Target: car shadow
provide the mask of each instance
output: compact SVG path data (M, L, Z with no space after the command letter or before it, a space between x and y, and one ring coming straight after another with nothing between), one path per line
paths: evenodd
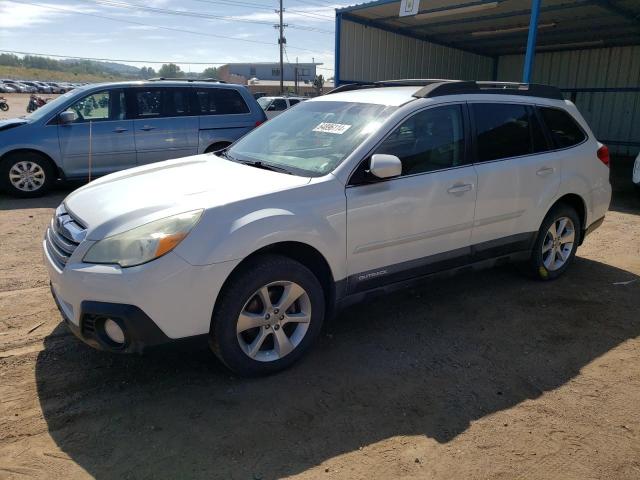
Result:
M436 281L365 304L355 305L327 325L317 347L291 370L263 379L241 379L228 374L206 349L187 352L173 348L141 357L104 354L81 344L60 325L47 338L37 361L36 376L39 399L49 432L61 450L95 478L281 478L308 470L328 459L397 435L423 435L442 443L450 442L474 421L562 386L593 360L640 333L640 317L637 313L640 283L634 273L578 257L567 274L555 282L537 282L517 275L511 266Z
M640 215L640 189L633 184L632 179L632 174L635 158L617 156L612 158L610 174L610 180L612 187L612 200L610 206L610 210L626 213Z
M0 211L5 210L14 210L40 208L56 208L64 199L69 193L80 185L68 184L54 186L51 191L42 197L28 198L17 198L9 195L0 190Z

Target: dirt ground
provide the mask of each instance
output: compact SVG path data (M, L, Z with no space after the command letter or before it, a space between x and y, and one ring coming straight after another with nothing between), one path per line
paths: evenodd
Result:
M79 342L67 331L49 293L41 253L41 238L53 211L69 190L61 189L42 199L16 200L0 196L0 478L227 479L323 478L332 479L640 479L640 195L631 190L629 162L614 165L617 180L614 202L603 226L585 241L568 273L556 282L542 283L526 279L510 266L437 281L370 303L353 307L328 325L317 347L298 366L270 378L248 380L230 376L207 350L167 349L143 356L119 356L95 351Z
M29 102L30 94L22 94L14 93L10 94L4 93L0 93L0 97L5 97L9 106L9 111L0 111L0 120L4 119L20 117L28 114L27 113L26 109ZM48 94L36 94L44 99L55 98L60 95Z

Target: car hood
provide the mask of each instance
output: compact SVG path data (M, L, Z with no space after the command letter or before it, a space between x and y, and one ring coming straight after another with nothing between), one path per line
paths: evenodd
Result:
M310 178L270 171L233 162L210 154L206 154L161 162L126 170L103 177L86 185L71 193L64 201L65 207L75 218L87 227L87 239L96 240L128 230L152 221L172 215L198 209L208 209L279 191L297 187L309 183Z
M14 118L12 119L0 120L0 131L5 130L16 127L22 125L26 124L29 122L25 119L18 118Z

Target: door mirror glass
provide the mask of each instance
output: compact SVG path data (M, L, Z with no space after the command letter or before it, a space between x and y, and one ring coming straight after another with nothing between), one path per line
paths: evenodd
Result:
M377 178L383 179L395 177L401 175L402 171L402 162L397 156L385 154L374 154L371 158L369 172Z
M77 118L77 114L73 111L67 110L68 111L60 112L59 117L60 123L65 124L73 123Z

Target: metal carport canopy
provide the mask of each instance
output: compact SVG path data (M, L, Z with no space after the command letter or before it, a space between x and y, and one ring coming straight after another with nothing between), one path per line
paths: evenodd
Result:
M640 44L640 0L543 0L485 0L466 1L460 0L421 0L417 15L399 17L401 0L378 0L336 10L336 35L339 36L340 22L343 19L433 43L495 58L502 55L528 53L531 58L530 72L535 51L543 52ZM538 8L539 15L532 45L535 49L527 52L527 40L529 36L531 13ZM337 47L336 56L336 67L338 68L339 52ZM525 61L525 81L527 65Z

